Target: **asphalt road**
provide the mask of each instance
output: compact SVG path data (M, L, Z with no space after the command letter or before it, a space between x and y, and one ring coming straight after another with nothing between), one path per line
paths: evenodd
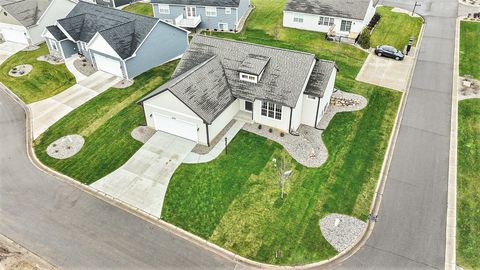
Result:
M389 172L377 223L365 246L341 265L338 269L357 269L361 268L376 269L443 269L445 262L446 220L450 132L451 97L452 93L455 37L455 28L458 4L456 0L444 0L429 2L421 2L422 6L417 8L418 12L425 17L426 26L414 74ZM414 2L402 1L386 1L381 3L405 8L411 11Z
M25 146L25 114L22 108L10 98L0 88L0 233L39 255L55 265L66 269L231 269L235 267L234 263L225 259L168 232L141 219L40 171L28 159Z

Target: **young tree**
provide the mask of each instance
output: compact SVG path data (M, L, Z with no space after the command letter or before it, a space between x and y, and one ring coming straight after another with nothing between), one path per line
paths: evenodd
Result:
M292 167L292 165L288 162L284 156L279 156L281 157L274 158L272 159L273 165L276 169L277 173L277 180L279 185L281 189L281 199L284 199L285 190L285 186L287 182L288 178L292 173L293 172Z

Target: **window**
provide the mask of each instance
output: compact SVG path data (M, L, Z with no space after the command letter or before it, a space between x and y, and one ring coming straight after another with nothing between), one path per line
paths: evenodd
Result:
M311 95L307 95L307 98L310 99L315 100L316 98L316 97Z
M340 31L345 32L350 32L352 23L353 22L349 21L342 20L341 23Z
M297 23L303 23L303 17L302 17L299 15L294 15L293 21Z
M332 26L334 23L334 18L329 17L325 17L321 16L319 18L318 25Z
M240 73L240 79L244 81L247 81L255 83L257 82L257 76L252 75L243 73Z
M226 7L225 10L225 14L231 14L231 8L230 7Z
M253 111L253 103L249 101L245 101L245 110L248 111Z
M279 120L281 120L282 109L282 105L277 104L270 102L262 101L261 114L263 116Z
M228 28L228 24L226 23L219 23L218 26L219 24L219 29L222 31L226 31L230 30Z
M211 17L216 17L217 15L217 11L216 7L205 7L205 10L206 16Z
M170 14L170 12L169 5L168 5L160 4L162 5L158 5L158 8L159 14Z

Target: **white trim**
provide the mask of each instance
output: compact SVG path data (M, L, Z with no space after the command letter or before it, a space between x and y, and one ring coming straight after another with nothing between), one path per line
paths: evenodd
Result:
M218 25L218 29L224 31L229 31L229 27L228 23L223 22L219 22ZM226 27L226 29L220 27L222 26L219 25L225 25Z
M190 119L198 121L204 123L203 119L200 118L196 112L195 112L183 103L183 101L182 101L169 90L165 90L167 91L181 103L187 107L193 114L197 115L198 118L195 118L190 115L185 114L177 111L172 110L156 105L150 104L152 103L148 103L147 102L148 106L166 111L168 112L177 114ZM150 99L148 99L143 102L145 102ZM152 96L151 98L155 97L156 96ZM159 94L161 94L160 92Z
M231 7L225 7L224 9L224 13L229 15L230 13L231 15L231 10L232 12ZM227 14L227 9L229 11Z
M205 16L208 17L217 17L218 14L217 7L207 6L205 6ZM212 12L214 8L215 12L215 15L208 15L208 11L206 10L210 9L210 12Z
M58 22L58 20L56 25L67 37L67 38L74 42L76 42L68 33Z
M157 4L157 8L158 14L168 14L172 13L170 11L170 5L166 4ZM161 7L168 9L168 12L161 12L160 6Z

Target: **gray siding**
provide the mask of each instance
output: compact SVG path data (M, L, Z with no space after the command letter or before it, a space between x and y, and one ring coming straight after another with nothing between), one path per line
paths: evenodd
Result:
M77 53L78 51L76 43L73 42L69 40L63 40L65 41L60 41L61 46L66 59L73 55Z
M240 2L238 10L238 21L237 23L241 20L244 15L246 15L246 13L250 4L250 0L240 0Z
M217 7L217 17L207 17L205 14L205 6L196 6L197 11L197 15L201 16L201 22L198 27L204 29L219 29L218 23L227 23L230 30L236 29L237 22L236 19L236 8L231 8L231 14L225 14L225 7ZM170 20L174 21L179 15L185 15L185 6L177 5L170 5L170 14L158 14L158 5L153 3L154 16L163 20Z
M126 65L129 77L132 78L148 70L166 62L183 54L188 46L188 33L165 23L159 22L138 50L136 56L126 61Z

